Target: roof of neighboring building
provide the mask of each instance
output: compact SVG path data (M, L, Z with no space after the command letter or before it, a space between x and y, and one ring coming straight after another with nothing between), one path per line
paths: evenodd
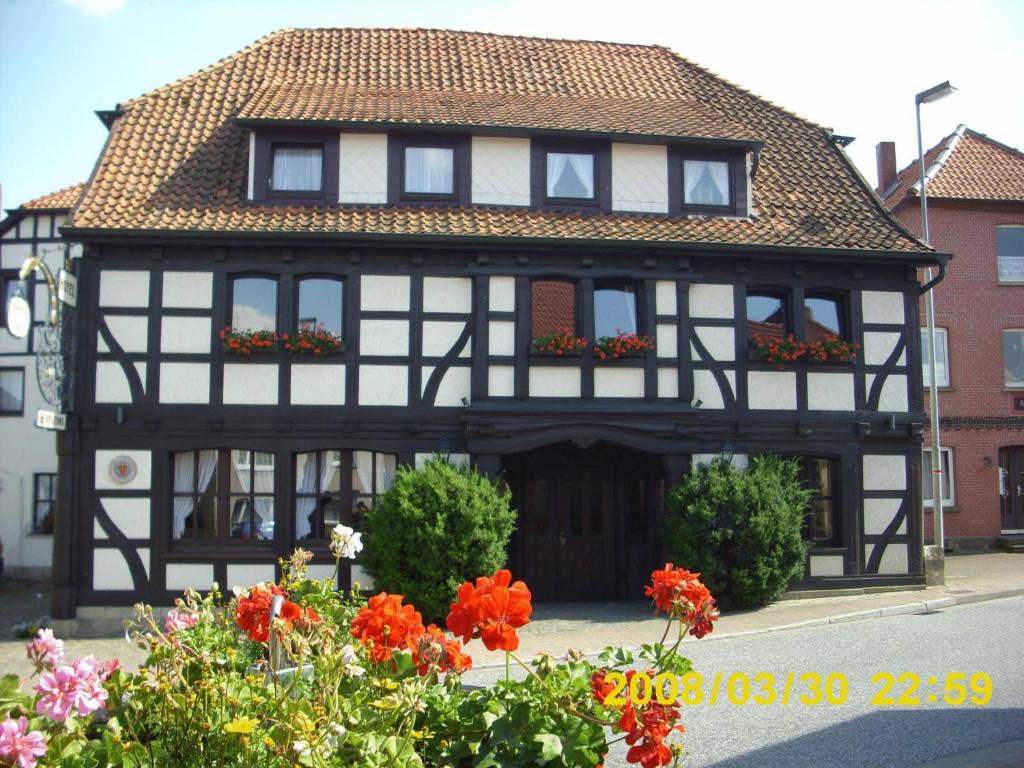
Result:
M956 199L976 201L1024 202L1024 153L960 124L955 131L945 137L925 153L925 172L928 199ZM910 198L916 198L920 193L920 173L915 160L900 172L891 190L883 191L885 202L891 209Z
M71 210L80 198L86 183L79 183L44 195L24 203L20 207L27 210Z
M210 67L120 105L108 143L71 225L77 230L244 234L307 234L324 237L509 238L749 245L921 252L928 250L887 212L826 129L771 104L662 47L419 29L286 29L271 34ZM246 201L249 136L238 120L265 120L479 125L536 127L764 142L753 186L753 217L740 219L595 212L562 212L478 206L387 206L254 204Z

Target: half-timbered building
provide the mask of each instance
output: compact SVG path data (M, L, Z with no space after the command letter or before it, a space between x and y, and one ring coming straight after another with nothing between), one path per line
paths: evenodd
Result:
M916 266L943 261L891 217L842 151L843 139L714 75L664 48L431 30L313 29L278 31L210 67L102 113L111 135L66 233L86 246L80 269L79 392L72 425L62 437L62 504L74 512L58 530L57 614L88 619L141 598L164 604L182 587L239 584L275 577L275 560L301 544L329 571L325 532L337 520L357 522L401 465L441 452L506 480L520 513L510 564L542 600L637 599L634 587L662 554L660 531L663 493L692 463L730 452L736 462L767 450L800 457L814 492L806 586L885 585L922 582L919 462L922 422ZM854 360L767 362L750 347L753 333L810 340L823 329L862 348ZM219 333L228 327L280 333L277 346L240 354ZM298 332L320 327L340 344L321 353L286 348ZM594 354L593 341L619 333L634 334L642 348L620 356ZM565 331L589 345L560 355L537 349L536 338ZM356 566L341 580L367 582Z

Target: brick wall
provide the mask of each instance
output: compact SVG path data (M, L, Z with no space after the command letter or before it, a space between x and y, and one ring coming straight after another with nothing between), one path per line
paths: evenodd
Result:
M941 418L999 418L1011 420L991 428L944 428L940 443L953 449L955 497L954 509L945 516L945 534L954 544L977 545L1000 535L1000 500L998 494L999 447L1024 445L1024 411L1012 410L1012 392L1004 387L1001 331L1005 328L1024 328L1024 285L998 285L995 227L1001 224L1024 224L1024 205L965 203L929 200L929 225L932 244L940 251L954 253L945 278L935 291L936 326L948 329L950 387L939 391L939 410ZM898 210L897 217L910 229L920 235L920 209L914 202ZM925 532L929 536L932 528L931 514L927 514ZM921 301L921 324L925 325L925 302ZM925 433L925 446L930 445L929 432Z

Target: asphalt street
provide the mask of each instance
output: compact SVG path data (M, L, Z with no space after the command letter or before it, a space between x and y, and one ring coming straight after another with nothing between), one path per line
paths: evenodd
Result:
M908 766L1020 738L1024 733L1024 666L1021 662L1021 639L1024 635L1024 596L918 614L723 639L711 643L691 642L683 647L704 679L705 703L683 708L685 759L686 768L887 768ZM984 674L991 678L991 702L981 706L970 702L977 695L968 687L968 701L958 707L942 702L949 673ZM881 706L874 702L884 683L871 681L877 673L915 674L921 685L913 694L922 702L916 706ZM726 684L734 672L734 699L745 699L741 678L767 672L775 678L776 702L771 704L730 704ZM799 701L800 694L813 697L799 676L816 672L822 680L833 673L832 684L838 686L838 675L844 675L849 689L842 704L829 704L823 693L821 703L809 705ZM466 684L487 684L505 673L493 668L477 670L464 677ZM626 766L624 745L614 746L605 766ZM724 681L715 704L706 703L717 672ZM895 698L907 691L910 679L896 680L889 693ZM795 673L788 703L780 703L789 672ZM762 686L753 686L749 695L765 695ZM843 698L835 686L832 697ZM975 678L979 690L985 681Z

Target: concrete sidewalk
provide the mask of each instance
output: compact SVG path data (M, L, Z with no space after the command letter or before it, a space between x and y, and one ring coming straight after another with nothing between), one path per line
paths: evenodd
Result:
M700 642L747 634L904 614L921 613L954 605L1024 594L1024 556L1002 553L952 556L946 559L946 585L924 589L783 600L757 610L726 613L716 624L714 633ZM517 655L525 662L543 650L560 657L569 649L595 653L610 645L634 648L661 638L666 622L652 614L649 602L623 603L540 604L535 607L531 623L519 631L521 645ZM66 655L72 657L93 654L101 659L120 658L128 669L142 662L145 654L118 635L106 638L66 640ZM0 674L15 673L26 677L32 670L25 657L25 641L0 641ZM504 654L488 652L478 640L467 646L477 668L504 664Z
M977 750L963 753L916 765L910 768L1019 768L1024 765L1024 739L1019 739Z

